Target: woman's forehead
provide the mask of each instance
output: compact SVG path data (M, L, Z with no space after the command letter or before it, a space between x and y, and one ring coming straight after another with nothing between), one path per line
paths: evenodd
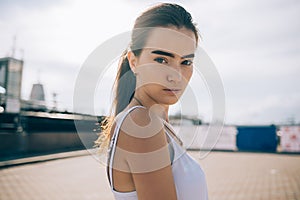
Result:
M152 30L147 38L146 43L144 47L144 49L153 50L158 49L163 51L172 53L176 55L182 56L189 55L195 52L197 44L196 43L196 39L193 31L190 30L185 28L178 29L176 28L165 28L157 27Z

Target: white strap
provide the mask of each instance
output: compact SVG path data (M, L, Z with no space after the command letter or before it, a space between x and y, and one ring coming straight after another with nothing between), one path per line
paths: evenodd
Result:
M116 146L116 144L118 137L120 131L119 130L126 116L133 110L138 107L144 107L139 105L130 108L126 111L123 113L122 113L120 121L116 121L116 125L110 144L109 151L111 151L110 153L109 170L109 178L111 186L112 191L113 189L113 180L112 176L113 160L115 152ZM116 119L118 117L117 115Z

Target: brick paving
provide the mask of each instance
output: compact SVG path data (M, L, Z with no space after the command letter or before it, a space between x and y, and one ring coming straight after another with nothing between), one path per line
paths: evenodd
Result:
M300 200L300 155L269 154L257 153L230 153L214 152L209 154L205 159L200 160L201 165L206 174L207 178L210 200L240 199L245 200L272 200ZM194 154L195 158L198 154Z
M206 173L210 200L251 200L282 200L280 199L295 200L300 199L300 155L278 154L250 153L232 152L212 152L204 158L200 159L199 152L188 152L199 162ZM109 187L104 166L100 164L90 155L85 156L74 157L11 167L0 169L0 200L7 200L82 200L112 200L113 197Z

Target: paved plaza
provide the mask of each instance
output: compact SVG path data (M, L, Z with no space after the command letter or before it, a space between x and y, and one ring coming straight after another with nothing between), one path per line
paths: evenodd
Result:
M188 151L201 165L206 174L210 200L235 200L239 199L244 200L295 200L300 199L300 155L282 154L254 153L228 152L211 152L205 158L199 159L199 152L195 151ZM91 155L80 156L15 166L0 169L0 200L113 200L106 175L105 167L101 164Z

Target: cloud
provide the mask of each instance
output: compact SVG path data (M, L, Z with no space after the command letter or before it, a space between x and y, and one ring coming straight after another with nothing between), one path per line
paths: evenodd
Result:
M235 112L233 113L234 119L235 124L272 124L270 123L278 124L287 123L289 118L294 117L295 119L299 119L300 115L298 111L300 110L299 102L300 102L300 94L294 94L289 96L273 95L267 95L259 99L253 100L249 100L248 102L244 101L243 108L236 108ZM246 123L245 122L244 118L248 119Z
M202 44L208 52L219 71L223 80L227 98L227 118L228 122L245 123L268 123L272 121L283 121L287 116L292 114L293 109L297 110L299 107L291 103L289 108L279 103L275 106L271 108L268 104L273 105L270 96L276 97L276 102L279 102L293 95L300 92L298 77L300 73L299 62L300 64L300 22L297 20L300 16L300 4L296 1L233 1L225 1L222 5L218 5L211 1L203 4L198 2L193 6L194 12L199 23L199 27L204 39ZM250 113L256 113L255 117L251 116ZM297 120L300 121L300 117L296 115ZM267 109L273 109L272 113ZM248 110L244 108L252 108Z

